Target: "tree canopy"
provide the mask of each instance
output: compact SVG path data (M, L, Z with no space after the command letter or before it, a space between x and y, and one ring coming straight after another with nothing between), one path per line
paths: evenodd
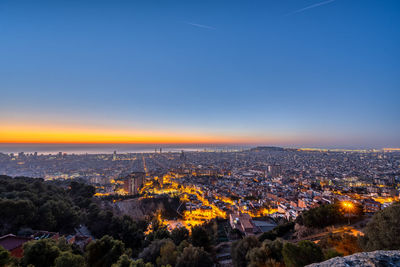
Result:
M5 249L1 246L0 247L0 266L6 266L6 264L8 264L10 260L10 255L9 251Z
M24 250L24 254L22 259L22 263L26 266L30 264L34 265L36 267L42 267L53 266L57 257L61 255L62 250L58 247L56 240L52 239L43 239L36 241L30 241L24 244L23 248Z
M400 249L400 204L398 202L378 212L373 216L371 220L367 225L364 231L364 236L360 237L360 242L363 249L367 251L380 250L396 250Z
M282 250L282 254L284 259L284 262L287 267L302 267L311 263L320 262L324 260L324 256L322 251L320 247L314 243L310 241L306 240L307 241L301 241L297 244L285 243Z
M177 261L176 267L208 267L213 265L213 261L209 253L208 253L202 248L189 245L188 247L184 248L183 252Z
M80 267L85 266L85 260L83 256L74 254L73 253L69 251L64 251L66 252L62 252L55 260L55 267Z
M52 182L46 182L42 179L38 178L33 178L19 177L13 178L2 175L0 178L0 235L12 232L16 232L21 228L42 229L64 233L70 232L83 221L84 216L82 216L84 211L81 206L91 201L95 189L91 186L75 182L72 182L75 188L81 188L75 192L68 188L68 181L63 184Z
M89 266L94 267L108 267L117 262L121 255L125 254L125 247L123 242L119 240L116 240L111 237L106 235L99 240L92 242L88 245L86 249L87 255L87 262Z
M236 241L232 244L231 251L232 260L235 267L246 267L247 265L247 259L246 257L248 252L254 248L259 248L260 244L259 240L254 236L248 236L240 240Z

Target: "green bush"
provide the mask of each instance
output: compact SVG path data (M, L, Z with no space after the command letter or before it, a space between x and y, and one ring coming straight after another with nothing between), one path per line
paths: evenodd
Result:
M320 262L324 260L324 256L322 251L320 247L310 241L301 241L297 244L287 243L283 246L282 253L284 260L285 265L288 267L302 267L311 263Z
M295 222L288 222L277 226L273 229L269 231L262 234L259 238L260 241L262 242L267 239L270 240L274 240L279 237L282 237L294 229Z
M364 231L364 235L360 239L360 243L362 248L367 251L380 250L400 250L400 203L396 203L378 212L373 216L371 220L367 225Z

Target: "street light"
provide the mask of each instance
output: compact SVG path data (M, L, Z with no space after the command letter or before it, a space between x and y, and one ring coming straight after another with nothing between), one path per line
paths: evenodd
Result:
M348 217L348 225L350 225L350 214L351 212L354 208L354 204L350 201L343 201L342 204L342 206L347 213Z

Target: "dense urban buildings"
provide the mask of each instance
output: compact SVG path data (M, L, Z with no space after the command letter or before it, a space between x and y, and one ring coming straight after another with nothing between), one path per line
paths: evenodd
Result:
M351 201L362 203L366 212L375 212L399 198L398 185L400 181L400 153L395 151L339 151L296 149L284 149L269 147L259 147L253 149L238 151L194 151L162 153L161 149L154 153L94 154L79 155L60 153L53 155L26 154L22 152L17 154L0 154L0 174L15 176L42 177L47 180L64 179L79 179L96 186L98 196L111 195L130 195L175 194L185 201L185 221L179 222L187 225L197 224L219 216L226 218L235 211L255 217L265 214L293 219L305 210L326 203L332 203L336 200Z

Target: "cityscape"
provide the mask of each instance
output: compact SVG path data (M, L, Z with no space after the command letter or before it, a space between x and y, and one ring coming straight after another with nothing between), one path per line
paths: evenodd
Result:
M351 235L355 237L363 236L363 225L353 212L356 206L360 206L363 214L363 220L369 220L373 214L390 206L400 200L400 149L360 150L289 148L261 146L252 148L239 150L208 150L172 152L163 152L162 148L157 148L151 153L119 153L115 151L111 154L69 154L61 152L55 154L21 153L0 154L0 174L16 177L40 177L46 182L67 181L79 181L95 188L93 197L106 202L116 214L129 216L135 220L152 220L145 231L149 235L153 230L153 224L157 223L170 232L182 228L190 229L218 220L221 230L216 241L221 246L215 256L218 265L229 266L232 262L228 244L238 239L231 233L236 229L241 236L260 236L271 231L282 222L295 222L304 211L326 205L341 203L343 208L348 210L349 225L340 225L331 233ZM305 234L297 231L285 237L292 242L303 240L319 241L327 237L328 232L317 230L310 231ZM166 197L177 201L171 214L163 205L148 211L143 203L144 200L165 200ZM350 218L356 221L350 224Z
M400 0L351 0L212 0L102 0L98 1L26 0L1 0L0 8L0 267L363 267L400 267Z

